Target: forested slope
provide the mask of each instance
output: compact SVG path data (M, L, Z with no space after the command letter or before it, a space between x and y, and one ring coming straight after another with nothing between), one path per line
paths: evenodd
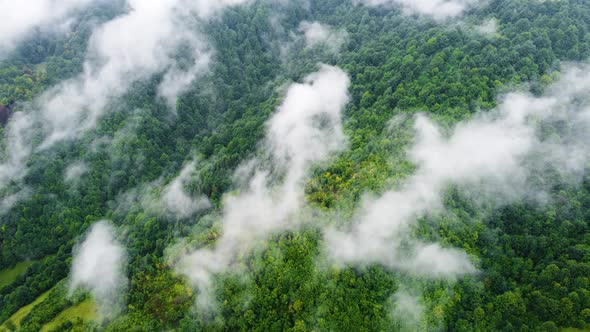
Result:
M566 146L581 135L581 148L563 158L578 156L584 166L574 177L555 163L534 164L526 175L527 191L544 195L507 195L501 190L483 194L460 181L444 183L441 209L415 215L407 233L418 240L464 251L475 270L455 276L439 277L430 271L416 273L372 259L362 263L335 260L326 252L328 228L351 228L367 200L404 186L421 170L410 151L420 141L415 126L422 113L440 125L445 137L505 104L505 95L518 90L532 97L560 98L560 80L571 66L584 67L590 57L590 3L584 1L495 0L470 8L461 16L443 20L405 11L401 6L371 6L344 0L330 0L305 2L261 0L225 9L212 19L197 19L194 27L211 48L209 64L171 106L159 90L171 66L189 72L193 54L181 44L172 56L175 64L133 81L121 95L109 98L95 124L74 138L43 147L51 128L38 121L28 130L25 144L33 147L21 168L27 172L4 180L7 168L0 168L0 271L34 260L26 271L0 290L0 322L8 321L14 313L47 291L51 293L16 325L12 321L2 327L36 332L67 309L93 299L101 304L95 293L72 288L72 258L97 221L110 220L116 240L125 249L122 288L116 313L102 311L95 320L72 319L53 330L161 331L165 330L352 331L444 330L453 331L557 331L562 328L590 329L590 182L586 170L584 128L560 118L543 123L542 115L531 115L543 138ZM228 206L251 190L245 182L256 166L270 175L269 193L279 196L285 176L282 163L275 164L266 141L275 115L280 113L295 81L305 86L310 74L321 70L322 64L339 68L349 76L348 99L342 113L344 144L324 159L305 168L303 207L293 214L304 221L294 227L273 228L232 258L228 268L207 270L212 276L209 307L203 306L204 288L177 265L183 256L196 250L219 248L227 232ZM45 92L84 73L90 37L96 27L131 10L120 1L100 1L80 11L65 33L36 29L0 62L0 121L5 111L8 121L0 128L3 165L11 165L14 131L21 114L33 114L43 106ZM561 112L587 107L588 86L582 85ZM167 197L176 182L185 192L173 210L160 205L160 197ZM303 21L329 26L318 43L308 36ZM330 120L317 116L320 129L331 126ZM413 240L403 239L401 246L411 247ZM207 202L193 209L195 202Z

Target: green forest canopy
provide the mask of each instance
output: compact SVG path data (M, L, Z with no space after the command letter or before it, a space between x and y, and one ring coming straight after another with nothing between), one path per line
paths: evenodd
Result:
M242 273L216 273L213 293L218 307L214 313L195 309L200 294L174 267L169 259L171 249L213 247L224 231L219 221L226 193L240 192L232 173L246 160L260 156L269 118L283 101L286 87L318 70L318 62L340 67L350 76L349 99L343 118L348 148L328 163L315 166L305 185L305 197L319 223L334 224L349 218L362 203L364 193L382 193L403 184L416 170L406 153L413 143L413 114L424 112L447 130L497 106L500 95L522 89L537 97L545 94L569 62L584 63L590 56L590 3L584 1L495 0L467 11L463 17L441 22L424 15L407 15L398 7L370 7L339 0L324 0L305 4L264 1L224 9L219 18L197 25L213 50L208 72L196 79L178 99L174 111L157 90L166 75L160 72L132 83L126 93L103 106L106 110L95 126L76 139L62 141L47 149L39 149L26 160L27 175L0 188L2 199L20 193L24 196L0 216L0 274L28 261L34 263L0 290L0 322L23 331L37 331L48 324L59 331L103 329L112 331L143 330L377 331L420 330L483 331L552 331L565 328L590 329L590 185L586 172L575 183L563 181L560 171L549 167L531 177L549 188L546 205L522 197L497 207L481 203L460 186L446 188L443 201L445 213L422 216L411 231L415 237L467 252L479 271L454 280L421 278L377 263L354 265L323 264L325 239L321 227L310 223L299 229L275 234L254 254L241 257ZM0 102L15 122L17 112L32 112L41 93L81 73L94 25L114 19L125 10L120 1L109 1L84 8L66 33L56 34L37 29L0 63ZM64 314L91 303L85 292L68 293L73 250L92 225L105 218L112 221L127 252L125 307L118 316L93 321L79 317L63 320ZM181 219L146 208L140 194L160 196L163 185L173 180L190 160L199 160L186 188L192 197L206 196L212 207ZM299 29L301 21L320 22L347 35L337 51L323 44L308 48ZM8 322L10 317L51 289L51 293L18 322ZM543 127L545 136L560 135L575 127L567 123ZM73 183L63 176L75 162L86 166ZM498 23L496 33L481 33L477 27L491 19ZM192 55L181 46L174 55L179 64L189 63ZM9 124L1 128L3 151L8 151ZM39 145L44 135L40 129L31 139ZM3 152L3 162L11 158Z

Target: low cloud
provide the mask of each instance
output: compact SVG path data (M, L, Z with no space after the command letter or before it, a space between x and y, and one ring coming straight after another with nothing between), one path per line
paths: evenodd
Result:
M59 1L51 0L37 0L33 3L26 1L16 1L4 0L0 2L0 11L3 15L0 21L0 58L4 57L17 46L20 41L24 39L31 33L34 28L45 28L50 25L63 23L61 22L76 12L88 6L97 0L63 0Z
M392 297L393 307L392 313L393 319L399 322L401 326L399 326L401 331L417 331L426 329L422 322L426 309L419 299L421 297L406 290L400 290Z
M128 12L98 26L91 35L82 73L51 88L29 105L26 112L16 112L7 126L6 149L0 169L0 190L9 182L20 180L27 172L26 161L32 153L49 148L62 141L76 139L95 127L97 122L108 108L109 103L126 94L133 83L149 79L157 74L163 74L163 80L158 92L173 108L177 97L202 73L207 70L212 51L198 29L199 25L226 7L248 2L244 0L206 1L173 0L160 1L128 0ZM189 48L191 58L188 65L180 65L176 58L180 48ZM89 2L69 0L64 2L68 8L78 8L80 4ZM33 135L39 135L43 141L40 145L33 145ZM16 8L24 5L6 5ZM63 9L63 16L70 12ZM48 0L42 3L54 4Z
M76 138L94 126L110 101L125 94L133 82L145 80L158 73L165 72L175 77L180 70L197 75L197 68L202 68L210 55L200 35L191 28L195 23L190 6L181 0L150 2L138 0L129 0L129 12L103 24L96 29L90 38L88 54L82 74L55 87L41 96L39 100L43 121L47 124L48 136L41 147L46 148L61 140ZM179 47L188 45L193 52L194 63L192 68L187 69L178 69L175 57ZM160 88L167 98L174 98L173 91L180 91L192 81L196 76L182 79L184 83L169 90L165 87ZM169 79L165 79L164 83L169 83Z
M2 198L0 202L0 216L1 216L7 213L17 204L22 201L30 197L32 193L31 189L28 187L17 191Z
M120 195L117 199L116 213L122 215L128 212L130 208L139 207L144 211L152 215L163 216L175 220L185 219L193 216L197 213L209 209L211 205L207 197L203 195L197 196L193 196L187 191L187 187L199 179L194 177L198 163L194 160L184 165L179 175L166 184L165 179L161 177L154 181L140 185Z
M389 6L393 5L401 7L403 12L408 15L423 15L431 17L436 20L444 20L461 16L469 9L473 7L482 5L485 1L479 0L354 0L358 3L361 3L368 6Z
M117 314L122 308L124 294L129 283L125 274L126 254L125 250L116 239L114 227L108 221L100 221L92 226L85 239L74 250L71 274L70 291L72 292L80 288L89 291L96 302L103 317L111 317Z
M32 138L34 131L30 122L29 116L22 112L17 112L12 117L6 129L6 136L4 142L6 146L3 152L0 167L0 189L4 188L12 181L17 181L26 175L26 167L24 164L30 155L32 148Z
M15 203L28 197L7 187L10 185L19 182L27 173L27 169L25 163L30 155L32 149L31 144L33 129L28 120L28 116L21 112L17 112L10 120L10 125L6 128L5 149L0 156L1 163L0 164L0 204L2 212L1 214L5 213L13 207Z
M65 171L64 176L64 182L73 185L77 184L82 178L82 177L88 173L88 169L87 165L83 162L76 162L67 167Z
M455 280L467 274L477 273L477 268L467 253L460 249L418 239L413 233L420 218L445 212L442 197L451 184L464 189L475 198L500 205L521 199L542 200L541 189L529 179L536 170L551 167L562 170L564 179L580 180L590 158L590 111L588 66L567 68L559 82L547 89L545 97L536 97L523 92L506 95L497 109L478 115L457 125L448 134L423 114L415 117L415 143L406 153L418 169L404 184L381 195L365 197L349 223L324 228L324 243L328 259L339 264L365 266L377 263L415 278ZM320 71L309 76L304 83L291 85L277 113L269 120L263 152L267 153L268 159L256 159L239 168L239 179L248 178L246 188L236 194L226 196L220 221L221 235L213 246L199 249L177 257L177 270L188 277L200 290L199 301L200 308L213 308L214 275L238 268L241 257L248 254L254 247L263 245L271 234L295 229L306 222L304 193L302 183L312 165L324 161L344 146L346 138L342 131L340 113L347 101L348 76L337 68L324 66ZM558 128L564 121L572 126L549 136L540 130L540 126Z
M477 31L481 34L485 36L494 36L498 34L498 20L494 18L484 21L481 25L477 26Z
M580 181L590 159L590 112L588 66L568 68L559 82L550 87L544 97L535 97L525 93L514 93L506 96L497 109L458 124L449 135L444 135L441 129L424 115L418 115L415 122L416 141L407 154L418 168L405 184L378 197L366 197L350 229L328 229L325 234L326 247L334 261L362 265L377 263L414 275L430 278L454 278L477 271L466 253L458 249L444 248L435 243L425 243L410 236L420 216L436 214L443 211L442 195L449 185L456 185L467 190L476 198L502 204L521 199L542 201L544 189L528 181L533 173L551 166L562 173L562 181ZM543 134L540 127L561 128L565 122L569 127L549 135Z
M189 253L181 258L177 265L178 271L187 276L200 291L198 304L202 308L211 309L215 302L211 293L214 275L232 269L242 254L247 255L252 248L273 233L298 227L302 221L297 214L305 206L303 182L311 166L324 161L344 147L346 140L342 130L341 113L349 99L348 95L349 77L339 68L323 65L319 71L306 77L303 83L296 83L290 86L283 102L275 115L268 121L264 153L268 153L269 161L258 160L252 161L240 169L241 175L250 174L246 189L236 194L230 194L225 197L221 219L222 233L212 248L203 248Z
M209 200L204 196L197 198L190 196L185 189L191 179L191 175L195 170L197 163L196 161L192 161L183 168L179 176L175 178L172 182L165 187L160 201L164 208L171 214L179 218L186 218L191 216L200 211L208 209L211 206Z
M348 34L345 30L339 29L338 30L318 22L314 22L302 21L299 27L299 32L303 33L306 43L306 47L311 48L320 45L325 45L336 53L348 39Z

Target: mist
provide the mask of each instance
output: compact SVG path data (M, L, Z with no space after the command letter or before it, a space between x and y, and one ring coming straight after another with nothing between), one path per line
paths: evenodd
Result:
M27 159L30 155L32 148L32 144L31 139L33 132L29 117L24 112L16 112L11 118L9 126L5 129L6 133L6 137L5 142L6 146L3 156L3 162L0 166L0 190L4 188L13 180L20 180L26 173L26 168L24 164Z
M324 45L335 52L339 51L342 46L347 40L348 34L345 30L339 29L335 29L319 22L314 22L304 21L300 23L299 32L303 33L305 39L306 47L311 48L320 45Z
M424 114L416 114L414 121L415 142L407 151L407 156L416 166L416 171L402 184L380 195L366 194L350 221L334 226L319 226L324 234L324 250L329 261L340 265L365 267L372 264L378 264L412 277L454 281L466 275L478 272L477 263L463 250L416 238L413 234L420 218L444 214L443 196L450 185L457 186L478 202L500 206L523 199L543 203L547 202L550 187L540 187L529 179L534 172L550 166L562 170L562 180L575 182L580 180L590 159L590 134L590 103L586 95L590 87L590 81L587 77L588 66L573 66L565 69L560 80L546 89L545 96L536 97L525 92L512 93L502 97L496 109L475 115L446 131ZM306 222L302 214L306 207L302 183L312 165L324 162L332 155L345 147L347 139L343 132L340 113L348 100L347 92L349 80L345 73L334 67L323 66L320 71L307 77L303 84L293 84L288 90L282 105L268 122L262 155L268 155L270 159L253 159L239 168L237 178L247 183L246 188L225 196L220 221L221 235L213 245L173 258L179 272L185 275L201 291L197 302L200 308L211 309L215 307L213 292L215 274L239 270L239 260L256 248L260 248L270 235L287 230L294 230ZM572 127L552 135L544 135L539 126L558 124L566 120ZM407 302L408 295L401 294L400 301Z
M404 14L409 15L422 15L430 17L436 20L444 20L459 17L471 8L482 4L486 1L478 0L354 0L358 3L361 3L368 6L389 6L393 5L400 6Z
M28 173L26 162L32 154L49 149L59 142L77 139L96 127L97 122L108 109L110 103L126 94L133 83L149 79L158 73L164 76L158 94L167 101L170 108L174 112L177 97L186 90L197 77L207 71L213 51L199 31L198 27L226 7L248 2L244 0L206 1L173 0L159 1L128 0L128 12L96 27L90 38L82 73L47 90L30 103L24 106L25 110L13 114L6 128L6 145L3 161L0 165L0 191L10 183L19 181ZM26 23L32 26L53 19L63 18L76 9L88 4L89 0L70 0L63 2L63 7L55 6L48 0L41 3L52 8L31 8L45 12L46 18L35 18L39 23ZM176 55L180 47L190 47L192 62L188 67L182 66L177 62ZM26 12L22 7L6 0L1 6L6 6L7 10ZM33 135L41 135L41 144L34 143ZM27 30L21 29L24 35Z
M78 11L88 6L93 2L97 2L97 0L63 0L59 1L49 0L36 0L33 6L30 2L24 1L1 0L0 3L0 12L4 14L0 22L0 58L4 57L12 51L17 46L20 41L24 39L36 28L47 28L48 26L62 24L63 20L73 15Z
M64 174L64 182L71 185L77 185L81 181L82 177L86 175L89 170L87 165L83 162L75 162L68 166Z
M512 93L503 98L498 108L460 123L447 135L425 115L418 115L415 120L416 143L408 150L408 156L418 169L404 184L377 197L367 194L350 228L330 228L325 231L326 248L333 261L363 266L375 263L420 277L454 279L477 270L468 255L460 249L447 248L435 243L426 243L411 236L419 217L438 214L444 211L442 196L450 184L464 189L477 201L485 201L499 206L523 199L543 203L548 199L548 188L539 187L528 180L534 172L551 167L562 171L562 181L580 181L590 158L589 152L590 106L587 96L590 86L587 74L588 65L565 69L561 79L549 88L544 97L535 97L526 93ZM564 121L571 127L546 138L539 130L541 124L559 123Z
M323 235L323 253L332 265L363 268L375 264L413 278L452 281L479 272L477 260L462 249L416 237L415 232L423 218L436 218L446 212L443 198L450 186L458 188L477 204L488 204L497 207L523 200L543 204L551 201L551 184L534 181L535 174L549 168L554 169L562 181L577 184L586 172L590 158L590 65L565 67L560 79L538 97L524 91L501 96L497 108L484 113L477 113L449 129L438 124L428 114L420 113L413 117L414 140L405 154L417 169L400 184L385 188L384 193L366 193L349 219L327 226L319 221L315 225ZM243 4L248 0L168 0L162 1L128 0L128 12L98 26L92 33L82 73L51 88L11 117L6 129L6 147L0 168L0 216L32 193L30 189L12 188L27 175L27 162L32 154L42 152L66 141L79 139L94 129L114 101L125 96L134 83L161 76L157 92L174 114L178 98L211 66L215 53L199 28L227 7ZM343 112L349 101L350 78L346 72L335 66L319 65L318 71L287 87L281 104L266 124L265 137L260 143L255 157L244 162L234 174L234 191L224 195L220 211L209 216L216 221L213 244L197 248L185 246L179 256L169 257L176 271L184 276L199 290L198 308L211 311L216 305L214 293L216 276L241 270L243 261L276 233L295 230L312 221L304 213L313 207L306 202L304 186L313 169L325 165L346 148L348 140L343 127ZM92 225L84 240L74 249L70 286L71 292L81 289L89 292L100 308L102 317L112 317L123 309L124 295L129 283L125 275L126 251L117 239L117 230L107 220ZM206 196L193 194L199 160L189 160L178 172L141 185L119 197L116 203L122 210L134 205L148 213L178 220L188 219L212 207ZM58 23L87 6L92 0L68 0L56 7L51 0L41 0L40 9L0 24L1 47L9 52L35 28ZM476 0L354 0L366 6L400 8L405 15L427 16L439 22L457 18L486 1ZM337 53L348 40L347 32L319 22L303 21L299 26L297 40L310 49L319 46ZM392 296L393 316L408 318L404 322L409 330L419 329L426 310L417 293L403 290ZM77 162L68 166L63 175L64 183L75 185L89 171L85 163ZM492 18L474 29L486 37L498 34L498 21ZM179 49L191 49L189 65L177 59ZM10 13L26 5L0 3L0 10ZM119 139L128 139L128 132L120 130Z
M187 191L187 187L194 183L198 183L201 180L195 175L198 164L197 160L192 160L184 165L179 174L168 182L163 176L154 181L142 184L120 195L116 199L116 206L115 210L117 215L124 215L129 212L130 208L137 206L145 212L155 216L163 216L175 221L184 220L193 216L197 213L211 208L211 204L207 197L203 195L193 195Z
M25 189L20 189L14 193L10 194L3 198L0 202L0 217L8 212L18 203L27 199L31 196L32 190L28 187L23 188Z
M189 45L193 53L194 62L191 68L184 70L188 77L182 77L173 88L161 88L163 95L168 99L172 98L190 83L207 63L210 55L202 38L192 27L196 23L192 12L187 10L185 0L148 2L137 0L129 0L129 12L103 24L94 30L91 36L83 73L78 76L51 89L39 98L43 121L47 123L47 136L41 148L47 148L59 141L76 138L94 127L110 101L125 94L133 82L145 80L159 73L165 73L164 83L171 81L171 76L178 79L180 74L174 56L180 46Z
M98 306L101 316L105 318L115 316L122 308L125 292L128 286L128 281L125 274L126 254L125 250L116 239L116 233L114 228L108 221L100 221L93 225L83 241L74 248L71 274L70 279L70 292L80 289L88 291Z
M494 36L498 35L498 26L499 24L497 19L493 18L485 21L480 25L476 27L477 32L485 36Z
M205 309L213 309L216 303L212 294L214 275L237 268L239 257L246 255L257 245L273 233L296 228L304 221L297 215L305 205L303 182L311 166L328 160L330 156L344 148L346 144L341 121L341 113L348 101L348 87L350 83L348 75L336 67L322 65L319 71L308 75L302 83L294 83L288 88L283 102L267 124L266 133L261 155L267 155L269 159L261 158L246 163L239 169L237 178L247 177L245 189L233 194L229 194L224 197L222 215L220 219L222 233L212 248L202 248L188 253L180 258L176 264L179 272L185 275L200 291L198 302L199 307Z
M200 211L205 210L212 206L206 196L195 198L191 196L186 192L185 188L191 179L191 176L197 165L197 161L192 161L184 166L179 175L179 176L172 180L172 182L165 187L160 201L166 211L177 218L186 218L191 216Z
M417 295L410 292L408 290L402 289L397 292L392 298L393 305L392 318L400 323L400 331L418 331L426 328L422 322L426 310L423 304L419 302Z

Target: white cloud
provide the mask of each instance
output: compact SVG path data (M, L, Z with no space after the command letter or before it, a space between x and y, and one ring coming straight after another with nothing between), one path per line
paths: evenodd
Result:
M351 229L328 229L325 234L327 250L335 261L362 265L377 263L415 275L437 278L454 278L476 271L467 255L462 251L422 242L410 237L411 230L420 216L441 212L443 207L441 197L448 184L454 184L469 190L481 199L502 203L521 198L536 198L539 188L533 188L527 180L532 171L551 165L562 171L564 175L575 180L581 177L590 158L590 137L587 133L590 128L590 101L587 96L590 86L587 74L589 66L569 68L560 81L550 88L545 97L538 98L527 94L514 93L505 97L498 109L458 124L449 136L443 135L438 127L422 114L417 117L415 123L417 136L415 144L409 151L409 156L418 168L401 188L389 191L377 198L366 198ZM543 139L538 132L538 123L555 123L564 119L572 126L555 141Z
M187 192L186 187L193 181L198 181L192 176L195 174L198 163L194 160L184 165L179 175L166 184L163 176L152 182L142 184L120 195L116 200L116 214L124 215L133 207L140 207L143 211L152 215L156 215L166 217L175 220L190 218L199 212L209 209L211 205L207 197L203 195L198 196L194 196Z
M65 82L47 92L40 99L43 119L51 133L42 146L47 147L61 140L75 138L93 127L104 111L108 102L125 94L133 82L147 79L158 72L165 71L172 75L178 71L174 57L178 47L183 44L188 44L195 53L195 66L201 68L209 56L201 39L189 26L194 23L184 1L172 0L149 2L138 0L129 0L130 12L107 22L95 30L90 39L89 54L83 72L79 77ZM182 90L183 86L175 86L173 90L168 90L169 80L165 80L166 86L161 87L167 98L173 98L172 92ZM185 87L195 76L182 79ZM198 70L192 68L187 71L196 75Z
M91 35L83 72L75 78L65 81L50 89L36 99L27 112L16 112L7 127L7 140L6 157L0 167L0 190L11 180L19 181L27 172L26 161L35 151L49 148L60 141L78 138L94 127L108 107L108 103L128 92L129 87L135 82L148 79L156 74L163 73L165 77L158 91L173 107L178 94L183 92L198 75L206 69L212 51L199 33L199 20L206 20L226 7L248 2L244 0L211 1L169 0L156 1L128 0L128 12L97 27ZM182 46L190 47L194 62L186 68L180 67L175 58L177 50ZM11 10L26 7L19 1L5 0L5 6L10 6ZM88 1L66 0L67 8L73 8ZM40 135L44 142L39 146L33 146L32 135ZM70 12L63 9L63 16ZM48 0L41 3L54 4Z
M271 158L271 166L261 161L249 164L254 171L246 189L238 194L225 196L222 219L222 235L217 241L214 248L199 249L181 258L177 269L187 276L200 290L199 303L202 308L210 308L214 301L210 293L214 274L223 272L232 267L239 255L248 253L259 241L263 241L272 233L297 227L302 221L296 214L305 206L303 185L303 181L311 165L325 160L334 153L341 150L345 143L341 120L341 113L348 100L349 79L346 73L335 67L323 66L319 71L308 76L303 82L291 85L281 106L268 123L265 143ZM271 184L274 179L277 183ZM278 178L276 172L281 174Z
M64 174L64 180L66 183L73 184L77 184L86 173L88 173L88 169L87 165L83 162L76 162L68 166Z
M400 6L405 14L410 15L418 14L432 17L433 19L442 20L458 17L470 8L476 6L481 5L486 1L482 0L354 0L358 3L362 3L369 6L379 6L396 5Z
M9 124L6 128L6 136L5 141L6 147L4 153L1 157L2 162L0 165L0 191L6 188L10 183L20 181L26 174L26 166L24 165L31 152L31 139L33 132L32 124L28 121L28 117L23 112L18 112L11 117ZM9 210L19 201L26 198L29 195L23 195L24 192L14 192L9 191L0 196L1 215Z
M481 34L487 36L493 36L497 34L498 32L498 20L493 18L487 20L477 27L477 31Z
M402 186L377 197L366 196L351 223L324 229L327 256L334 262L364 266L376 263L417 277L453 280L478 271L469 256L462 250L414 238L412 233L419 217L444 212L442 197L448 185L454 184L469 190L481 199L502 204L517 199L533 197L538 194L527 180L532 170L551 165L578 180L590 158L590 109L588 66L566 69L561 81L549 89L545 97L535 97L525 93L515 93L505 96L497 109L460 123L447 135L426 116L418 115L415 120L416 140L407 154L418 169ZM206 308L212 305L213 276L239 266L239 260L256 246L263 244L270 234L296 228L306 221L302 214L305 210L304 193L301 185L311 165L322 161L341 148L346 140L340 121L340 112L347 100L348 77L334 67L324 67L321 71L308 77L305 84L296 84L291 87L277 113L268 122L266 144L271 162L254 160L238 170L241 178L253 173L245 190L225 197L221 219L222 233L213 247L200 249L182 256L177 265L178 271L186 275L200 289L199 304ZM539 123L556 123L566 118L576 128L559 133L561 141L542 138L538 130Z
M197 212L210 208L210 203L206 197L195 198L186 193L185 187L190 180L197 164L196 161L192 161L183 168L179 176L175 178L172 182L165 187L160 201L167 211L178 218L186 218L192 216Z
M422 330L425 328L422 323L423 315L424 317L425 307L419 300L418 296L410 293L406 290L400 290L392 297L393 305L392 318L398 321L402 324L401 329L403 331L417 331Z
M348 33L344 30L336 30L331 27L318 22L314 22L302 21L299 27L299 31L304 34L307 47L314 47L320 45L324 45L337 52L345 42L348 37Z
M93 225L83 242L74 249L74 256L72 264L70 287L71 291L81 288L89 291L98 305L102 315L109 316L117 314L121 307L124 294L128 282L125 274L126 254L125 250L115 238L115 228L104 220Z
M0 57L5 55L9 52L36 27L44 27L54 24L60 24L65 19L77 11L86 7L96 0L22 0L18 1L10 0L0 0L0 13L2 13L2 18L0 21Z
M21 201L25 200L31 195L32 191L28 188L24 188L14 193L8 195L2 198L0 202L0 217L8 212L17 204Z

